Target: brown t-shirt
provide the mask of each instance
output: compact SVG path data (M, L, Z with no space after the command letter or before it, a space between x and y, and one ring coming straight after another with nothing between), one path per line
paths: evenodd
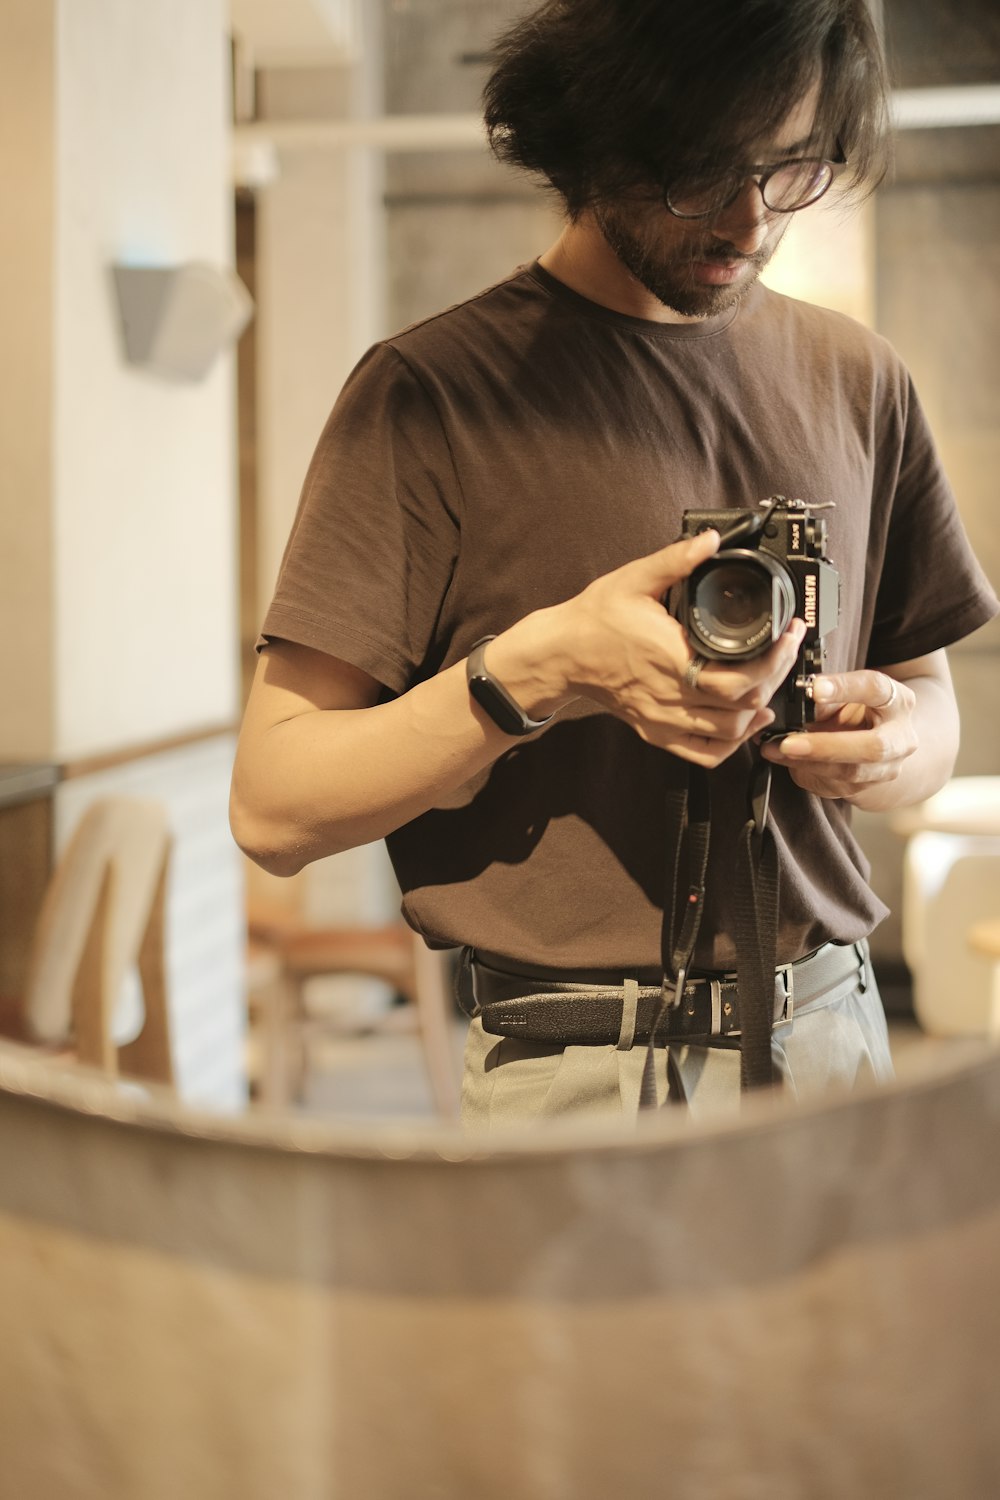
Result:
M595 577L675 540L684 508L752 506L772 492L836 504L828 514L830 554L842 578L842 618L829 640L829 671L902 662L956 642L992 617L998 605L971 552L907 373L887 343L846 318L756 287L736 310L697 324L659 324L617 314L576 295L536 265L371 349L351 376L319 441L263 633L320 649L364 669L396 695L465 657L478 638L504 629L532 610L569 598ZM524 961L569 967L654 966L659 960L665 865L677 833L665 825L664 789L669 758L595 705L577 701L537 738L516 745L486 771L387 839L409 922L435 944L471 944ZM851 833L849 806L803 793L778 767L771 802L781 869L780 959L787 962L830 940L846 942L865 936L886 912L867 884L868 867ZM706 905L697 959L702 967L731 968L734 841L745 816L749 752L743 749L712 774L713 832Z

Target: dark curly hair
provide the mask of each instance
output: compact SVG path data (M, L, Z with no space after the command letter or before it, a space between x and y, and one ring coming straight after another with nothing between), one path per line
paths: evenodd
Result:
M485 118L491 147L499 159L541 175L558 191L572 217L589 205L746 158L753 145L775 131L818 77L820 90L814 136L827 155L839 141L847 157L846 187L860 196L876 186L888 169L888 87L882 51L865 0L549 0L502 35L495 48L495 65L484 91Z

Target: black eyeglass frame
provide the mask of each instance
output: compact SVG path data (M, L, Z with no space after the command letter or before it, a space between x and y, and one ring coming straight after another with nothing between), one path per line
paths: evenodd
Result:
M816 203L825 195L847 163L847 159L839 140L836 144L837 155L833 158L813 157L798 157L771 164L749 165L745 168L731 168L717 179L721 185L728 179L733 183L732 191L713 207L694 213L679 212L670 201L671 187L665 186L662 192L664 205L672 216L682 221L699 221L709 219L723 212L735 202L746 183L752 179L757 183L767 212L785 214L797 212ZM790 207L775 207L767 202L766 189L769 180L780 171L808 165L826 166L830 173L817 192L803 202Z

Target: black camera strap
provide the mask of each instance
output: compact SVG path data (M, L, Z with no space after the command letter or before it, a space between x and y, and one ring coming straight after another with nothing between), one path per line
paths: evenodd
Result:
M711 807L708 774L704 770L667 755L666 826L678 829L667 863L661 938L661 960L664 979L652 1019L640 1091L639 1108L653 1108L657 1106L654 1041L657 1027L665 1007L681 1005L703 911L710 836Z
M737 853L735 931L741 1026L741 1085L744 1090L771 1086L776 1083L771 1050L778 927L778 867L776 843L768 819L772 767L755 755L749 790L749 817L740 832ZM711 826L710 780L708 771L667 756L668 782L666 793L667 827L678 830L668 856L661 940L663 985L651 1024L639 1100L640 1109L657 1107L654 1037L664 1007L681 1005L703 913Z
M778 934L778 864L775 838L768 821L772 766L756 754L751 775L749 816L740 833L737 854L735 913L738 987L741 1023L741 1085L744 1090L771 1086L776 1083L771 1050Z

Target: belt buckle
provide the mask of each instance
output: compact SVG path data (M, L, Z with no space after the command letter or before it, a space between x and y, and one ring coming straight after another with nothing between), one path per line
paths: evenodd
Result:
M776 969L776 978L782 982L785 994L784 1005L780 1016L774 1024L792 1023L794 1010L794 977L792 964L787 964Z
M678 1009L688 995L694 995L700 985L707 984L709 988L710 1002L710 1036L721 1036L723 1032L723 1020L722 981L717 978L699 977L689 981L686 971L682 969L671 997L665 1001L669 1009ZM688 1016L695 1016L695 1009L693 1004L687 1011ZM668 987L665 982L664 993L666 998Z

